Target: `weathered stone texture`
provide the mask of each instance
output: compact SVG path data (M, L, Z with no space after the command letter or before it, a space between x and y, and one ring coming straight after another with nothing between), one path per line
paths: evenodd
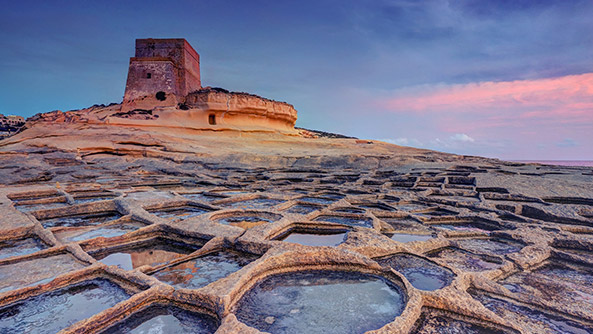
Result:
M164 105L175 105L190 92L201 89L199 61L199 54L183 39L137 39L136 44L136 50L135 57L131 58L124 100L124 109L132 109L142 107ZM159 91L168 94L165 101L154 96ZM144 99L140 103L139 99Z

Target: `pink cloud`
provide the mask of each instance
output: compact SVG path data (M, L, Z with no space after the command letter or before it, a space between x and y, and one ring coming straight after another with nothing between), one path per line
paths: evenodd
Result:
M443 86L422 87L413 92L407 91L396 92L396 96L383 100L381 106L388 110L398 112L428 113L441 112L464 113L468 112L482 114L486 117L493 116L499 119L517 118L530 119L538 118L542 119L564 117L572 118L576 121L593 121L593 72L585 74L543 79L500 82L484 82Z
M398 130L416 138L423 143L436 143L430 148L504 157L547 157L577 159L593 158L593 73L553 78L499 82L483 82L466 84L423 86L403 89L395 92L379 101L379 107L385 111L398 113L402 124ZM415 120L415 126L412 130L404 124L409 119ZM461 140L463 134L472 139ZM449 138L448 142L437 138Z

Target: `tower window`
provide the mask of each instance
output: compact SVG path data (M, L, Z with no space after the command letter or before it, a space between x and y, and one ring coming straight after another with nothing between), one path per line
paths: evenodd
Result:
M165 101L166 99L166 93L162 91L158 91L160 92L157 92L155 96L157 100L161 101Z
M210 125L216 125L216 121L215 114L210 114L208 118L208 121Z
M150 79L151 77L151 73L147 73L146 76L147 79Z

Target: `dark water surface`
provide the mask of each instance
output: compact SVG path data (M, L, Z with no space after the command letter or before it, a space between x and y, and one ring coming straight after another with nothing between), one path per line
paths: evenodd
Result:
M153 274L159 280L180 288L197 289L207 285L219 279L223 278L240 269L244 266L258 258L255 255L227 250L204 255L198 258L183 262L174 266L165 268Z
M452 271L426 259L410 254L396 254L394 255L376 260L380 265L390 267L404 275L415 288L423 290L430 291L439 289L449 285L453 280L455 276Z
M242 297L234 309L239 320L262 331L273 333L321 333L325 334L360 333L380 328L401 314L407 302L407 298L403 288L380 277L350 272L316 271L301 272L273 275L260 281Z
M12 305L0 309L0 333L55 333L79 321L92 316L130 297L124 290L109 281L102 279L97 279L90 281L79 283L72 286L23 300Z
M176 307L170 306L153 305L137 313L120 323L106 330L101 334L117 334L121 333L140 334L180 334L184 333L207 334L214 333L218 327L217 320L208 315L187 311Z

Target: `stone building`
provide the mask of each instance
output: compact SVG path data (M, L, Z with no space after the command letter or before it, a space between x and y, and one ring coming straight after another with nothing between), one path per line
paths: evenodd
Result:
M106 119L113 124L147 124L180 128L207 129L223 130L227 129L242 130L271 130L287 132L295 132L294 127L297 116L297 112L292 105L260 97L252 94L232 92L220 88L202 87L200 77L200 58L198 54L185 39L136 39L135 57L130 58L129 69L123 103L120 112Z
M136 39L135 57L130 58L129 70L123 104L124 109L128 110L150 106L168 106L175 105L183 100L186 95L201 88L199 55L185 39Z

